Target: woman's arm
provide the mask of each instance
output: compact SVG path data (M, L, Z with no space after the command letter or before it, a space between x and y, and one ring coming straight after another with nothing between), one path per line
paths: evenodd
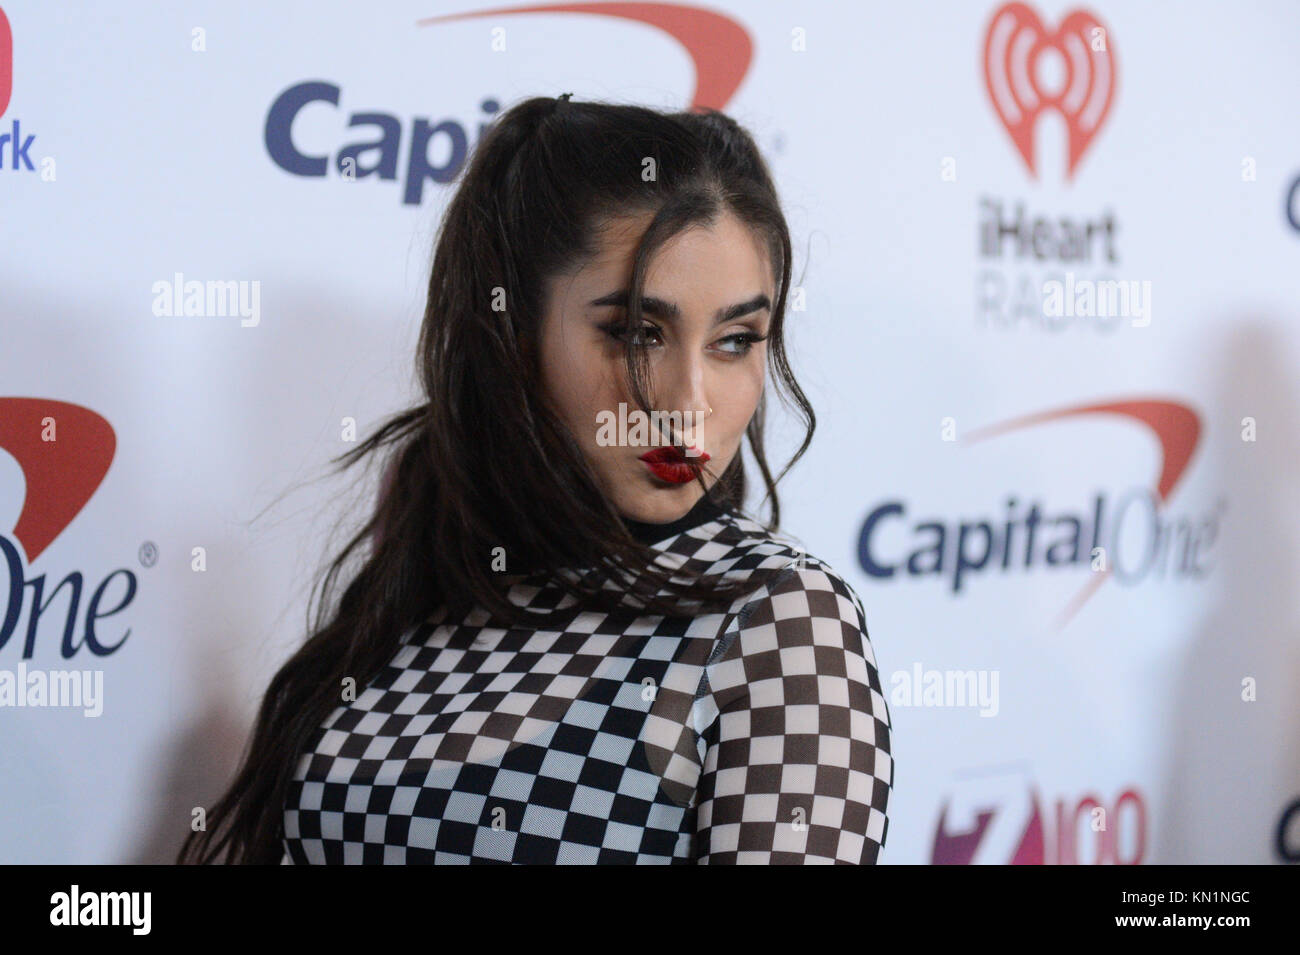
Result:
M893 781L889 717L860 601L850 587L830 568L810 557L803 566L794 568L741 611L722 638L706 673L715 714L702 735L707 749L698 789L696 859L703 864L873 864L886 839L888 798Z

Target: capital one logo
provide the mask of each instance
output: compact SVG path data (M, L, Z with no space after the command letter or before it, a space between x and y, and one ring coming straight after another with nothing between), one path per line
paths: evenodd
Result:
M986 90L996 112L1032 177L1038 178L1033 137L1039 117L1050 108L1059 113L1066 125L1068 140L1067 180L1073 177L1080 161L1095 139L1113 104L1117 81L1116 62L1109 31L1092 12L1077 9L1067 14L1054 32L1049 33L1034 10L1024 3L1012 2L997 9L990 20L985 37L983 64ZM1064 80L1049 87L1042 74L1054 59Z
M130 628L112 638L104 633L103 620L124 610L136 596L137 578L131 570L122 567L109 573L90 594L84 573L76 569L56 584L50 586L45 572L25 580L26 572L84 508L106 476L115 453L116 439L112 426L100 414L79 405L48 399L0 397L0 451L12 456L20 468L25 486L23 505L14 527L0 534L0 568L8 578L0 594L4 617L0 621L0 650L4 650L14 635L24 629L22 659L33 658L40 630L62 634L61 655L69 659L83 647L100 657L119 649L130 634Z
M1157 442L1159 466L1152 492L1160 505L1167 504L1175 487L1183 477L1200 442L1201 424L1199 415L1190 407L1180 402L1154 399L1131 399L1061 408L1032 414L979 429L963 437L963 443L970 444L1024 428L1073 418L1101 415L1144 426ZM1069 620L1113 572L1115 565L1111 563L1097 571L1071 602L1058 620L1058 626ZM1160 524L1153 511L1153 537L1171 538L1176 532L1168 524ZM1116 527L1111 552L1118 553L1120 528Z
M945 519L942 515L912 514L905 498L888 498L873 507L863 520L858 541L858 563L865 572L877 580L947 581L954 596L984 575L1032 573L1048 567L1086 569L1091 577L1060 615L1055 625L1062 628L1108 578L1130 586L1155 578L1200 579L1214 569L1209 563L1227 501L1223 495L1206 514L1171 513L1168 504L1201 443L1200 414L1183 402L1154 398L1130 399L1070 406L1025 415L952 437L968 446L1008 433L1070 420L1103 417L1141 428L1154 439L1157 461L1152 483L1132 486L1115 500L1105 489L1094 492L1090 508L1056 508L1033 498L1022 504L1017 493L1008 497L1005 513ZM1135 539L1141 544L1135 553L1132 546ZM903 532L899 547L899 523Z
M324 179L334 170L345 179L401 180L403 205L419 205L430 182L443 186L454 182L469 155L473 138L489 129L488 123L468 123L449 117L436 122L420 115L404 122L399 116L365 107L348 115L339 109L345 97L341 85L323 80L308 80L288 86L273 100L264 125L264 143L271 161L291 175ZM422 27L487 17L497 20L523 14L576 14L656 29L678 43L694 63L695 81L690 97L690 109L725 109L746 75L752 59L753 43L745 27L731 17L698 7L649 2L602 3L598 2L504 7L430 17L416 21ZM348 129L374 126L376 133L345 143L330 154L313 153L294 140L292 129L297 116L308 106L319 108L322 103L335 108ZM487 97L480 108L489 116L500 108L497 97ZM621 27L611 33L611 42L627 42L624 35L636 32ZM504 26L491 26L492 42L504 41ZM377 161L361 163L361 155L378 156ZM445 154L445 160L435 160L431 154Z

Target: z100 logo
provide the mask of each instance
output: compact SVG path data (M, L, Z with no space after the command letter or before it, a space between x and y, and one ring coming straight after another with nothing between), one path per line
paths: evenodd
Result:
M115 453L115 434L106 419L85 407L47 399L1 398L0 403L0 448L16 459L25 480L26 494L17 522L9 535L0 534L0 559L8 576L5 613L0 626L0 651L8 645L26 616L22 659L32 659L38 640L38 628L48 617L47 631L62 623L61 656L72 658L83 646L93 654L104 657L117 651L130 635L130 629L109 639L96 630L97 623L124 610L135 598L138 578L130 569L120 568L107 574L89 596L82 611L84 575L75 569L47 592L47 576L44 572L27 581L20 546L29 568L85 506L106 475ZM53 609L66 588L66 612Z
M1098 794L1056 798L1050 816L1041 811L1038 793L1020 777L995 775L964 784L942 807L932 847L931 864L1015 864L1019 865L1140 864L1145 856L1148 828L1145 801L1135 788L1126 789L1108 802Z

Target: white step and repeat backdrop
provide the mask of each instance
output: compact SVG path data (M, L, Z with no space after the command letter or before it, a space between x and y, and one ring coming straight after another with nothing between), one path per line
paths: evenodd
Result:
M896 778L885 863L1282 862L1300 859L1300 124L1295 107L1300 7L1292 3L887 3L533 4L495 8L473 3L0 3L0 544L8 582L0 642L0 862L166 861L230 771L267 678L302 635L313 575L369 504L370 482L325 478L327 460L415 394L411 367L436 223L455 176L495 113L532 94L726 110L753 131L775 171L792 226L806 308L790 314L796 371L819 411L818 439L784 486L785 529L845 574L862 596L893 719ZM792 449L797 432L787 419L774 452Z

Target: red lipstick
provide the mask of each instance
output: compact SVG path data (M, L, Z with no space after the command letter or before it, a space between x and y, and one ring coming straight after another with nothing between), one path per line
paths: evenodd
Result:
M693 456L687 456L681 447L674 445L666 445L656 448L639 457L655 476L669 483L681 484L695 480L703 464L709 460L710 456L702 451Z

